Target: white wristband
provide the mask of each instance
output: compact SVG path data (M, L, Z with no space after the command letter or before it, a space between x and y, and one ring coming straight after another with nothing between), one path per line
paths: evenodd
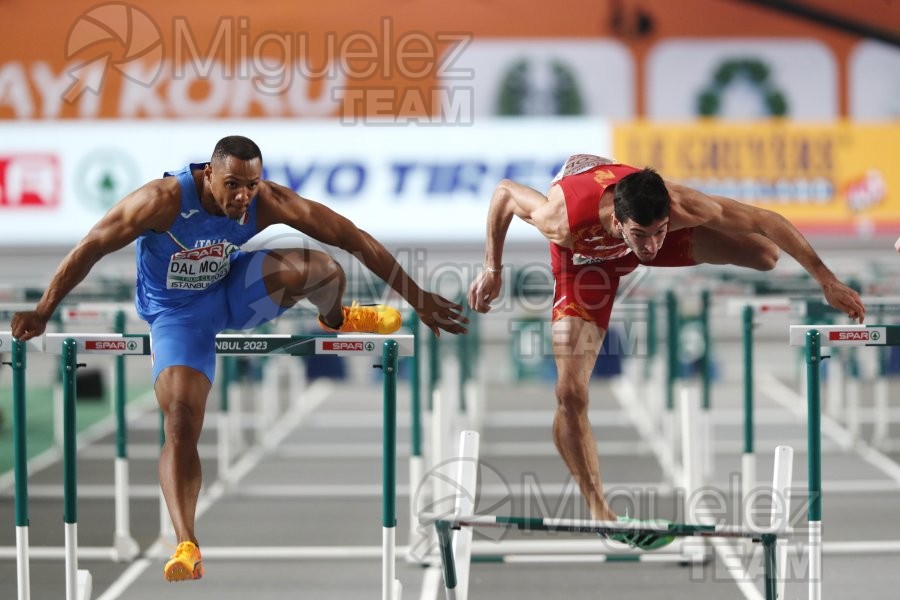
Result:
M485 271L489 273L494 273L501 272L503 268L503 266L499 267L500 268L495 268L485 264L486 265L483 265Z

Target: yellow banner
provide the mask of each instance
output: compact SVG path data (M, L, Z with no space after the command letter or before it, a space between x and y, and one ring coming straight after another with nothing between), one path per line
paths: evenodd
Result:
M688 185L710 194L725 196L778 212L801 228L823 232L846 233L900 233L900 124L857 125L843 122L829 125L802 125L777 122L739 124L701 123L687 125L656 125L638 123L616 126L614 130L614 156L617 161L636 166L653 166L667 179Z

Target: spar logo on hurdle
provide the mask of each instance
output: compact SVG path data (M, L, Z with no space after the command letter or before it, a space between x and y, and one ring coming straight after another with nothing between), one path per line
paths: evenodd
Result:
M133 340L85 340L85 345L84 347L86 351L103 352L135 352L138 348L138 343Z
M842 331L833 331L829 332L829 341L850 341L873 342L878 342L881 338L881 333L877 330L846 330Z
M322 349L325 351L336 352L372 352L376 349L374 342L368 341L331 340L325 340L322 344Z

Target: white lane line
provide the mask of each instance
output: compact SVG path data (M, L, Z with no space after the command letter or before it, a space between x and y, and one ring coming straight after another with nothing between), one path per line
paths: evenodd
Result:
M91 426L78 434L76 448L79 453L86 447L108 435L116 430L116 424L115 415L110 415ZM62 451L57 447L52 447L29 459L27 465L28 477L31 478L35 474L62 460ZM130 429L131 423L139 419L156 406L155 392L150 390L128 403L126 410L133 413L127 419ZM14 472L12 469L0 476L0 490L6 490L13 487L15 480ZM138 413L133 411L139 409Z
M272 431L273 440L275 444L284 440L294 427L303 421L306 416L334 392L334 384L325 380L316 380L304 392L304 401L302 405L293 410L293 414L286 415ZM158 540L144 553L145 557L136 561L96 600L118 600L139 577L151 566L156 563L156 558L164 556L175 547L174 540L170 543L164 540ZM198 501L195 518L198 519L221 498L226 495L226 487L220 482L216 482ZM233 473L240 476L234 479L235 483L264 457L265 453L257 448L247 452L244 456L234 467Z

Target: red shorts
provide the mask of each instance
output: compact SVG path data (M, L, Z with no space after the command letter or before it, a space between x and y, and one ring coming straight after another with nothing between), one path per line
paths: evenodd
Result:
M573 265L570 250L553 245L550 250L553 255L555 288L552 312L552 322L568 317L576 317L595 324L604 330L608 329L612 308L621 277L630 273L642 264L632 252L621 258L591 264ZM694 228L676 230L667 235L661 248L654 260L646 266L667 267L693 266L697 264L693 257L692 247Z

